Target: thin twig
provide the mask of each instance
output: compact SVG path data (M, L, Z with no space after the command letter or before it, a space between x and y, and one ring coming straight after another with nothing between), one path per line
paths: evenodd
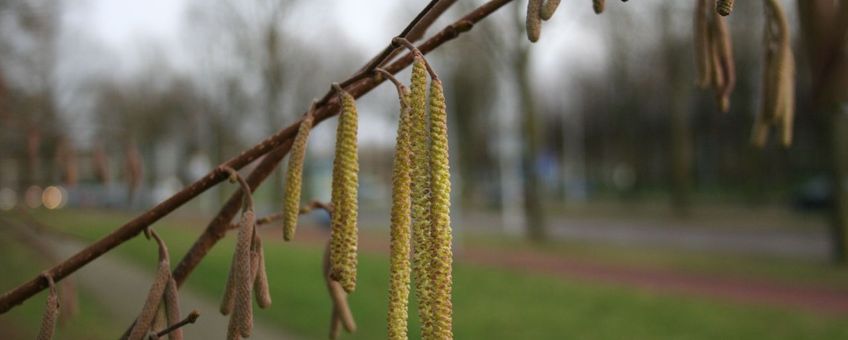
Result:
M146 227L154 223L213 186L227 178L227 173L217 168L179 192L62 262L46 271L56 280L59 281L100 256L137 235ZM246 182L255 188L270 175L288 151L299 126L299 120L222 164L237 170L265 155L263 159L251 174L247 177ZM180 262L174 272L174 278L178 285L182 284L191 272L209 251L223 236L230 221L239 210L241 197L234 194ZM475 24L513 0L490 0L435 34L417 47L421 52L426 54L471 29ZM0 296L0 314L4 313L46 288L46 283L39 277L35 277ZM382 82L369 76L370 72L360 76L354 76L339 85L353 85L348 90L353 96L358 98L376 87ZM326 119L338 114L339 102L329 100L333 95L331 90L319 101L315 114L315 125ZM410 53L383 68L392 73L396 73L410 65L414 59Z
M378 72L389 80L395 85L399 93L401 93L405 92L405 85L400 81L391 73L382 68L376 68L377 73Z
M414 55L419 56L425 61L425 65L428 72L433 80L438 80L438 76L427 60L422 53L416 46L406 39L402 37L394 37L393 42L397 43L409 49Z
M188 324L192 324L196 322L200 315L197 310L193 310L188 316L179 322L172 325L160 331L156 334L158 337L162 337Z

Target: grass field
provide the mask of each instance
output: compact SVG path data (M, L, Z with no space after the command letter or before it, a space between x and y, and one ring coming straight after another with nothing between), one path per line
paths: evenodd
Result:
M79 313L71 318L63 325L57 327L55 339L112 339L123 330L122 325L116 324L103 307L99 305L91 299L87 292L79 291ZM0 267L2 271L0 278L0 290L5 291L12 288L36 275L45 267L50 264L34 251L24 246L14 238L12 232L0 232ZM42 292L6 314L0 316L0 339L35 339L40 328L41 320L47 294Z
M848 317L820 316L795 311L738 305L699 298L650 294L624 288L572 282L560 278L522 273L506 269L471 266L457 263L454 273L455 336L459 339L551 339L574 338L597 339L643 339L666 338L695 339L746 339L750 338L805 339L848 338ZM266 244L267 267L275 304L268 310L258 311L258 317L305 337L318 339L326 337L330 304L320 274L321 248L306 244L274 242L269 240ZM360 330L352 339L377 339L385 337L385 314L388 263L385 254L361 254L358 289L350 299ZM130 215L65 211L39 213L38 219L89 240L103 235L126 221ZM216 300L220 298L226 278L233 245L231 236L212 251L188 281L188 285ZM179 219L171 219L155 226L164 236L175 259L181 257L197 235L199 229L182 226ZM152 270L155 266L155 245L141 237L118 248L119 253ZM412 338L417 338L417 322L412 320ZM613 252L607 259L611 261L625 255ZM655 255L639 255L647 262ZM842 280L838 271L834 280ZM819 267L813 272L828 270Z

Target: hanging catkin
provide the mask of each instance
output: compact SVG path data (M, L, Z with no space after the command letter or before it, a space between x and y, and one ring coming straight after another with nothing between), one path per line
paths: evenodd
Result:
M412 225L413 255L413 275L415 282L415 289L418 302L418 312L422 327L422 338L427 339L432 338L433 330L431 291L432 291L429 271L432 261L432 257L430 245L430 182L429 159L429 129L427 125L426 99L427 73L424 58L417 54L413 64L410 90L411 124L410 134L412 153Z
M323 254L322 265L322 271L329 294L333 304L331 317L330 334L330 339L336 339L340 332L339 326L343 326L350 334L356 330L356 325L349 307L344 290L338 282L330 278L330 258L331 246L329 241Z
M596 14L601 14L605 9L605 0L593 0L593 9Z
M733 10L734 4L734 0L717 0L715 9L717 13L721 15L722 16L727 16L731 14Z
M724 17L713 15L712 36L713 40L712 47L714 56L716 79L721 79L721 82L716 81L715 88L716 101L719 107L722 112L728 112L730 104L729 100L736 83L735 74L735 64L733 58L732 46L726 20Z
M430 115L431 146L430 150L431 188L431 232L432 262L431 275L434 334L436 339L452 339L452 303L451 299L452 283L452 254L451 245L452 241L450 219L450 199L451 185L450 180L448 138L446 105L441 80L433 79L431 83L430 94Z
M44 313L42 318L40 330L37 337L38 340L50 340L54 335L59 312L59 298L55 283L51 276L44 273L43 277L48 281L49 289Z
M157 272L153 283L150 289L141 313L138 317L128 336L128 340L140 340L144 338L151 329L152 324L156 315L166 287L171 276L168 252L167 248L164 243L154 231L150 229L150 233L157 242L159 249L159 263Z
M232 264L231 264L221 304L219 310L222 315L228 315L232 312L234 305L234 268Z
M791 48L787 18L780 2L775 0L764 0L766 9L765 50L765 65L763 73L763 90L761 107L753 125L752 141L756 146L763 147L767 141L770 126L778 127L781 134L781 141L784 146L790 146L792 139L792 128L794 116L794 91L795 63Z
M540 38L541 30L541 9L543 0L529 0L527 9L526 18L525 24L528 38L531 42L536 42Z
M302 120L290 151L290 155L287 172L286 183L284 194L283 221L283 234L284 240L289 241L293 239L295 232L298 218L301 195L303 165L305 157L307 140L314 121L313 111L314 105Z
M260 308L267 308L271 306L272 302L269 287L264 256L264 251L261 239L257 236L254 240L254 252L256 259L256 265L254 277L254 289L255 297Z
M174 325L180 321L180 309L178 289L175 281L172 276L169 280L164 293L164 304L166 309L167 321L168 326ZM178 328L168 334L169 340L183 340L182 328Z
M255 224L255 215L251 207L243 213L233 260L233 265L231 269L233 273L233 297L234 303L233 312L230 319L230 329L237 332L241 337L249 337L251 333L253 320L251 293L251 289L253 285L253 281L251 261L251 250Z
M393 181L390 238L390 274L388 320L388 338L395 340L407 339L408 302L410 279L410 269L409 256L410 252L411 202L411 156L410 133L411 128L409 100L409 91L402 87L398 87L400 106L399 121L396 140L396 149L393 164L392 183Z
M331 278L341 283L345 290L349 293L355 291L356 281L357 251L357 232L358 204L357 200L358 182L358 165L357 142L358 117L354 97L337 86L341 102L342 111L339 118L333 173L332 201L334 209L331 219Z
M553 15L558 7L561 1L559 0L546 0L541 7L540 12L540 18L546 21L550 19Z

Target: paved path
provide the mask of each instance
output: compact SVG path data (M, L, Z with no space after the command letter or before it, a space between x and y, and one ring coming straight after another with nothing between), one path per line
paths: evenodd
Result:
M152 278L153 262L149 271L128 262L113 254L107 254L91 262L72 275L81 289L85 290L117 320L126 320L127 326L138 315L150 286ZM193 309L200 311L200 317L195 324L186 326L184 332L186 339L200 339L209 340L226 338L228 318L218 313L218 303L198 294L185 290L180 290L181 310L186 314ZM48 242L60 257L67 258L83 248L83 244L71 239L40 234L34 236ZM296 338L259 321L254 324L253 334L249 339L294 339ZM36 234L30 229L21 227L22 231ZM5 222L18 223L10 221Z
M794 226L789 222L770 219L737 221L731 220L706 221L670 219L654 220L642 218L625 219L619 218L589 218L558 216L548 216L548 237L555 239L569 241L583 241L617 245L659 247L688 250L699 250L771 256L775 257L822 261L828 260L830 248L826 224L822 223L810 223L804 227ZM454 219L455 231L479 234L498 234L504 232L503 223L498 214L484 213L466 213ZM361 225L387 226L388 221L388 212L366 212L361 215ZM770 223L782 224L780 227L769 227Z

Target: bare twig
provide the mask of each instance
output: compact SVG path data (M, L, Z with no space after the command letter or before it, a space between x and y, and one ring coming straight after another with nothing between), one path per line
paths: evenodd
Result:
M156 334L158 337L162 337L188 324L192 324L196 322L200 315L197 310L193 310L186 318L160 331Z
M142 230L170 213L208 189L227 178L227 173L217 168L168 199L164 201L47 271L55 280L59 281L103 254L139 234ZM288 151L300 123L298 121L281 130L254 146L222 164L237 170L265 155L265 157L252 173L245 180L253 189L268 177ZM223 236L230 222L240 207L240 193L232 196L226 204L174 270L174 278L178 285L182 284L191 272L208 252ZM417 47L420 51L425 54L454 39L462 33L471 29L474 25L513 0L490 0L440 31ZM46 283L36 277L0 296L0 314L4 313L47 287ZM356 75L340 83L352 95L357 98L376 88L382 81L370 76L370 71L361 75ZM331 99L334 95L330 90L318 104L315 114L315 125L339 113L339 103ZM410 65L413 60L412 54L407 54L383 68L392 73L396 73Z

